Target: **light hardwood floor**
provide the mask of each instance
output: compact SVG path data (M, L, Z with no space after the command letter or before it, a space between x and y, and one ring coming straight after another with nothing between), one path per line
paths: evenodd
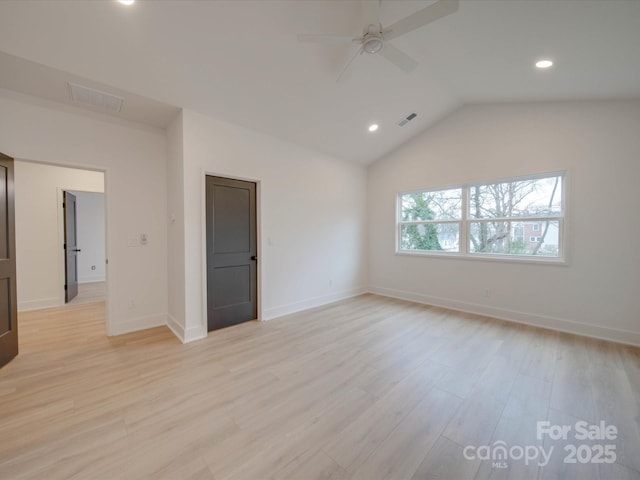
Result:
M105 301L106 297L106 282L92 282L88 283L83 283L78 285L78 295L70 301L67 305L77 305L98 302Z
M19 317L21 353L14 361L0 370L0 479L173 479L177 480L330 479L476 479L499 478L536 479L640 479L640 350L632 348L369 295L359 297L264 323L252 322L212 333L204 340L182 346L165 327L113 338L104 337L104 303L97 303L23 314ZM573 425L579 420L613 423L620 430L617 440L589 442L616 445L616 464L564 464L566 442L536 439L536 422L548 419L552 424ZM547 466L525 465L523 460L509 460L507 468L494 468L491 462L463 458L465 446L493 445L500 440L511 446L556 447Z

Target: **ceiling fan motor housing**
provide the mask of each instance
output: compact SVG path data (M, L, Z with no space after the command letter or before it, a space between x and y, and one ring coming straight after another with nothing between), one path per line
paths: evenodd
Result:
M379 34L368 34L364 36L362 44L363 46L363 50L367 53L372 54L376 54L382 49L384 44L382 36Z

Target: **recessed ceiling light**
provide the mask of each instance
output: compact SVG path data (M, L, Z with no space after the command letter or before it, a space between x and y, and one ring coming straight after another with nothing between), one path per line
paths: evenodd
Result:
M135 0L118 0L118 2L124 5L128 5L127 6L134 4Z
M553 66L553 61L547 59L543 59L536 62L535 66L540 69L547 69Z
M368 128L369 132L375 132L379 127L379 125L377 124L371 124Z

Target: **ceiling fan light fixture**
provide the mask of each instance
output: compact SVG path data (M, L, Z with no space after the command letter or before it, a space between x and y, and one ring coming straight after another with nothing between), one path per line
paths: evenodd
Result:
M366 35L363 41L363 50L367 53L371 54L375 54L379 52L383 47L384 43L382 37L378 35Z
M547 69L553 66L553 61L548 59L541 59L535 63L535 66L539 69Z
M373 123L375 124L371 124L368 128L368 131L373 133L374 132L378 130L379 126L380 125Z

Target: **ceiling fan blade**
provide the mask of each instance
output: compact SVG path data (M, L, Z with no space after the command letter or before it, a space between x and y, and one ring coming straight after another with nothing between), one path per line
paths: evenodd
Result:
M363 53L363 47L359 47L355 54L353 55L345 65L338 76L336 80L336 82L340 82L342 79L344 74L348 69L357 57Z
M377 53L398 67L406 72L411 72L417 67L418 63L413 59L403 52L387 42L385 42L383 48Z
M298 41L305 43L350 43L355 40L359 40L361 38L357 37L343 35L303 34L298 34Z
M391 40L430 23L457 11L459 7L459 0L438 0L438 1L422 9L407 17L396 22L383 30L385 40Z
M380 6L380 0L362 0L362 9L364 20L364 29L363 34L369 33L368 25L372 25L378 29L380 28L380 20L379 16Z

